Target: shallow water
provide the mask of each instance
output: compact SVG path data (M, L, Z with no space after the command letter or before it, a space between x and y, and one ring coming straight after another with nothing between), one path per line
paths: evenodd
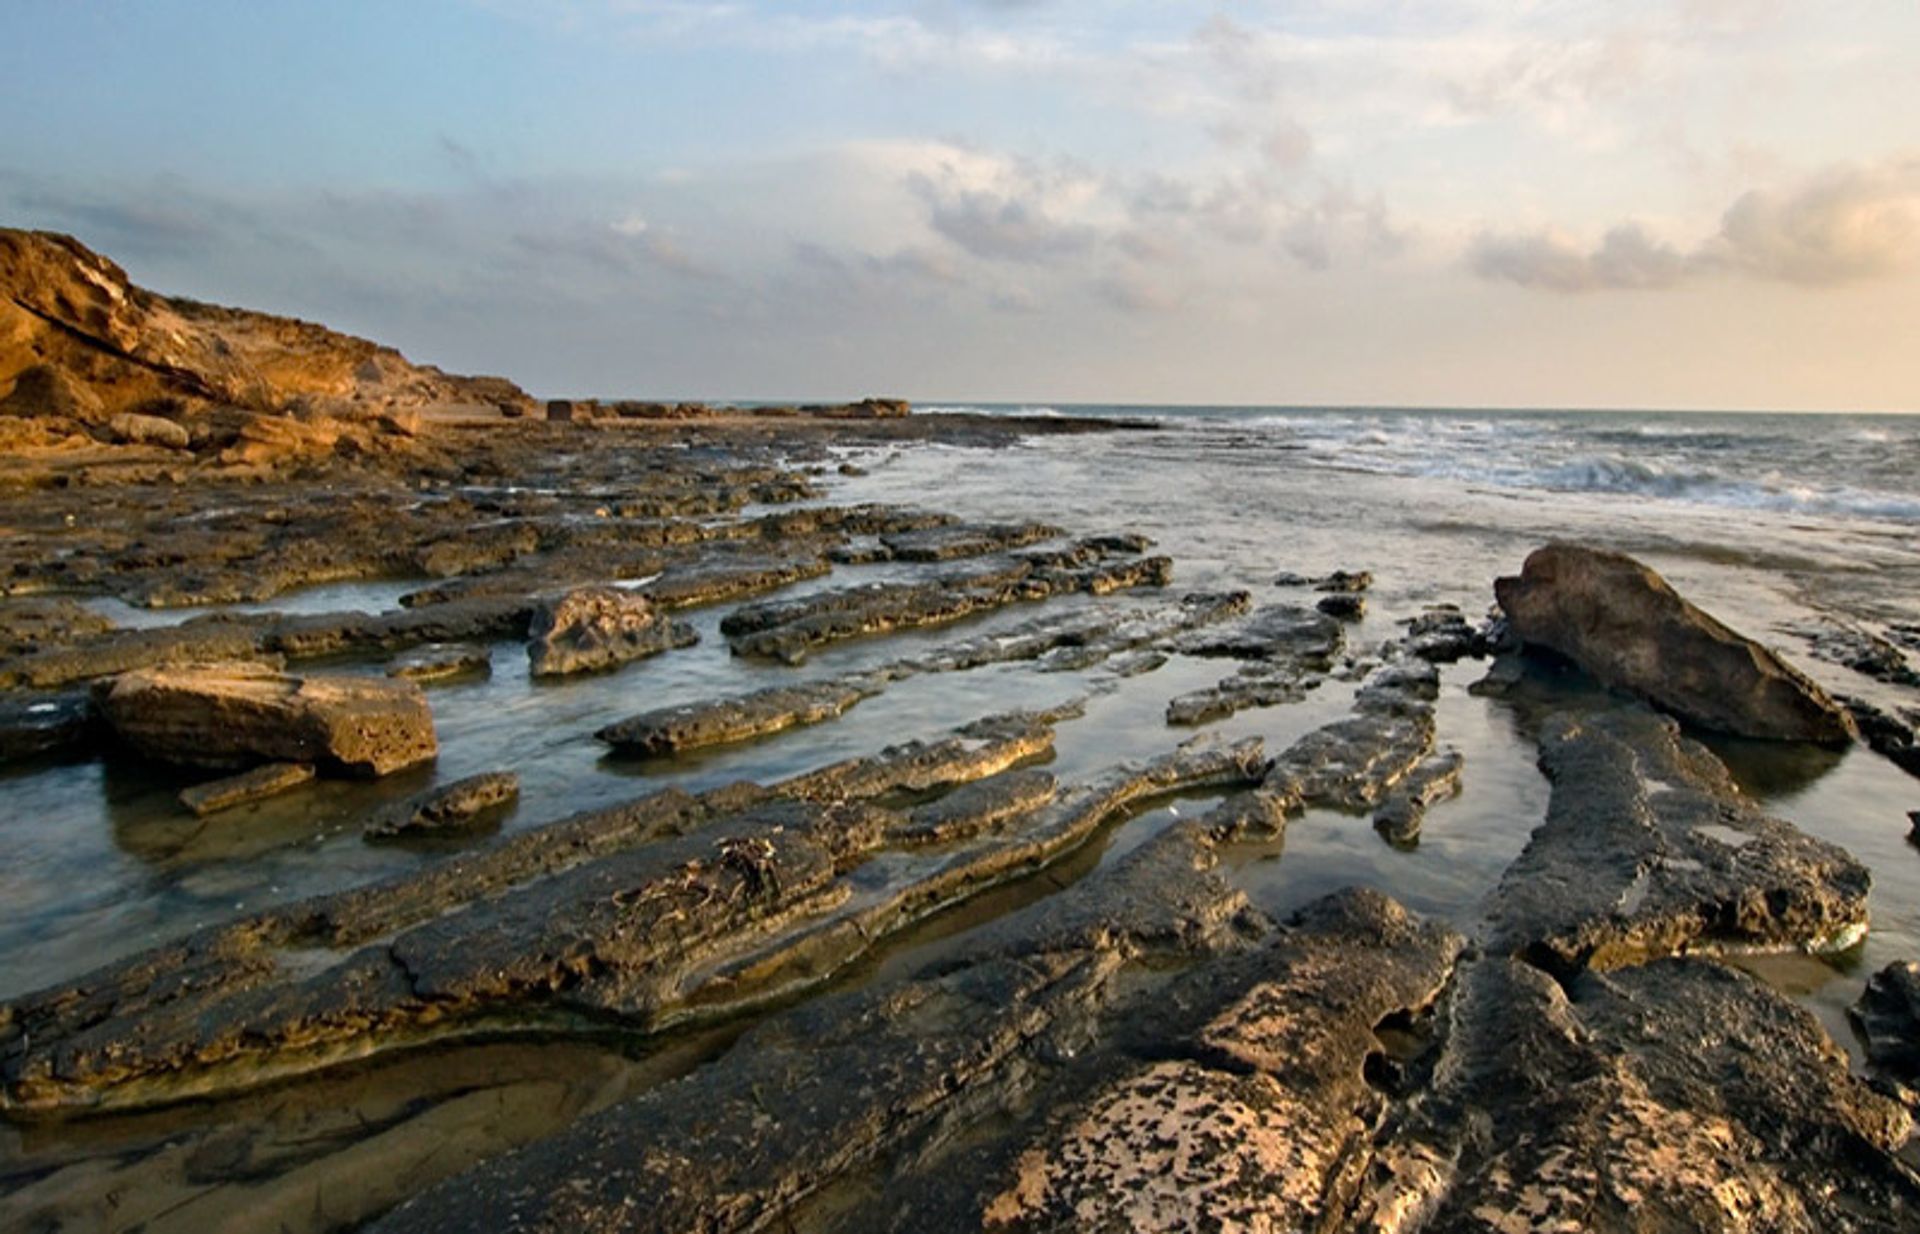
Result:
M868 474L826 479L833 502L884 501L986 519L1041 518L1080 532L1143 530L1176 560L1176 589L1248 588L1259 602L1310 602L1312 593L1272 585L1279 571L1372 570L1368 617L1350 629L1350 649L1363 656L1427 604L1456 603L1475 617L1491 604L1491 581L1548 538L1577 538L1626 549L1662 570L1686 595L1841 690L1912 707L1920 699L1812 659L1790 629L1824 612L1876 620L1920 620L1920 505L1904 508L1920 427L1909 421L1812 425L1614 417L1589 421L1455 414L1168 413L1160 432L1035 439L1003 450L934 446L842 451ZM514 832L672 784L697 789L745 778L768 781L1004 710L1085 700L1084 716L1061 724L1051 770L1071 784L1118 762L1165 752L1192 732L1164 724L1166 701L1231 674L1234 664L1176 656L1158 671L1123 679L1106 667L1047 675L1021 663L907 678L831 722L676 760L613 759L591 735L601 725L653 707L868 668L1035 616L1031 605L937 629L833 645L797 669L731 658L716 628L730 605L684 613L703 636L698 646L564 685L532 682L518 643L494 645L492 675L428 687L444 752L435 768L373 784L328 783L202 821L187 817L173 797L189 780L148 767L95 762L33 767L0 776L0 997L23 993L194 928L272 904L403 872L447 853L448 846L369 846L358 824L375 805L475 771L517 770L523 797L500 827ZM248 1153L296 1135L328 1103L387 1110L392 1162L358 1169L391 1185L396 1169L438 1172L503 1147L497 1123L521 1118L529 1135L704 1057L734 1028L647 1045L519 1043L442 1049L412 1090L399 1080L409 1064L393 1059L234 1103L33 1131L7 1151L52 1172L34 1193L133 1183L155 1146L183 1136L206 1152L225 1126L263 1126ZM1335 887L1365 882L1471 931L1482 901L1546 811L1529 717L1507 702L1468 693L1485 666L1468 661L1444 672L1438 738L1466 755L1461 795L1431 809L1417 847L1392 849L1363 818L1316 811L1293 821L1283 842L1229 852L1228 872L1260 908L1280 915ZM1920 807L1920 782L1864 748L1838 757L1719 743L1741 783L1771 811L1851 850L1874 872L1872 931L1844 956L1744 961L1812 1007L1850 1049L1844 1011L1870 973L1891 959L1920 957L1920 851L1906 841L1905 810ZM909 971L987 922L1112 859L1211 799L1196 796L1143 808L1049 872L998 889L919 926L840 976L843 983ZM1774 451L1760 487L1813 497L1736 502L1724 486L1555 482L1555 452L1577 447L1737 475L1739 451ZM317 1213L353 1174L330 1154L367 1153L378 1140L331 1129L326 1152L291 1156L245 1186L275 1212L303 1197ZM1297 704L1245 712L1206 730L1266 738L1270 752L1347 711L1352 682L1330 679ZM391 607L416 580L320 587L249 608L307 612ZM205 1230L242 1211L225 1192L181 1199L169 1220ZM450 1129L460 1159L420 1166L404 1146L436 1125ZM840 568L781 595L913 573L878 565ZM116 621L182 620L189 610L147 613L102 601ZM1049 602L1129 609L1145 595ZM1853 468L1841 498L1817 496L1840 467ZM321 672L378 671L379 661L335 661Z

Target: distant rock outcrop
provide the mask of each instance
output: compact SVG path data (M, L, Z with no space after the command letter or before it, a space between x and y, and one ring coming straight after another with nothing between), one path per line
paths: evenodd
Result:
M1530 553L1520 575L1496 579L1495 594L1518 638L1571 659L1607 686L1636 694L1675 716L1708 730L1763 739L1845 744L1855 733L1845 711L1821 688L1763 646L1735 632L1681 597L1659 574L1625 554L1557 542Z
M125 412L178 421L209 407L356 419L402 408L452 406L529 415L535 404L520 388L501 378L455 376L409 362L396 350L308 322L165 296L135 286L119 266L66 235L0 228L0 415L57 419L85 426L103 426Z

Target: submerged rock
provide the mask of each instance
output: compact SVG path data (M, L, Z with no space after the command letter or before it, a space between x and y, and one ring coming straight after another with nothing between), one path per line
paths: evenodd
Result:
M1920 671L1915 670L1900 647L1890 640L1870 631L1834 618L1827 618L1816 624L1799 627L1796 631L1807 639L1814 655L1881 681L1903 686L1920 686Z
M438 644L429 644L397 657L388 667L386 673L388 677L417 682L435 682L473 674L483 674L491 671L491 650L483 646Z
M0 699L0 764L85 750L94 743L94 707L89 696L81 692L61 694L31 694L16 698Z
M196 816L203 817L284 793L312 781L316 771L310 763L268 763L242 773L182 790L177 799Z
M533 676L554 676L607 669L635 660L693 644L698 638L690 626L667 617L644 596L611 587L585 587L569 592L538 611L529 632L528 652Z
M1867 923L1868 870L1844 851L1760 812L1737 788L1725 768L1706 748L1681 736L1674 722L1635 705L1578 720L1561 717L1550 723L1541 739L1540 765L1553 785L1547 817L1506 873L1489 906L1493 947L1562 975L1580 968L1612 969L1672 954L1723 947L1834 950L1857 940Z
M1913 775L1920 776L1920 734L1905 720L1862 700L1843 697L1842 702L1852 717L1862 738L1871 748Z
M470 776L436 788L379 811L365 826L363 835L371 840L442 834L473 829L519 799L520 777L512 772L492 772Z
M271 761L312 763L349 774L380 776L433 761L438 751L430 710L420 688L409 683L354 677L295 677L246 663L134 671L120 676L99 694L102 713L116 734L144 756L179 765L223 769Z
M1910 1090L1920 1090L1920 964L1905 960L1890 964L1871 977L1859 999L1849 1009L1849 1016L1859 1030L1869 1062L1875 1072Z
M1680 597L1658 574L1624 554L1557 542L1530 554L1520 575L1496 580L1496 596L1520 639L1571 659L1607 686L1635 693L1678 717L1709 730L1765 739L1845 744L1854 734L1846 714L1824 691L1765 647L1738 634Z

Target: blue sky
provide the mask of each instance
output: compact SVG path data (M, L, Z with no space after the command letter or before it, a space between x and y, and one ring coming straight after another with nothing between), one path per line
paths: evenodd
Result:
M0 223L71 230L157 289L321 319L455 370L507 373L542 394L813 398L896 392L918 399L1920 409L1920 6L1901 2L1357 0L1217 4L994 0L832 6L743 0L440 0L314 4L12 1L0 72Z

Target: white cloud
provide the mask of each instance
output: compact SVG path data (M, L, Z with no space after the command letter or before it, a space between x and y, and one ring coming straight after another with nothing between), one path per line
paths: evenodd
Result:
M1564 232L1550 228L1521 231L1483 231L1469 244L1468 266L1483 278L1559 292L1665 289L1711 276L1735 274L1768 281L1827 287L1887 277L1920 261L1920 158L1896 158L1874 167L1831 170L1785 190L1748 190L1724 211L1718 231L1684 251L1630 222L1612 228L1591 248Z

